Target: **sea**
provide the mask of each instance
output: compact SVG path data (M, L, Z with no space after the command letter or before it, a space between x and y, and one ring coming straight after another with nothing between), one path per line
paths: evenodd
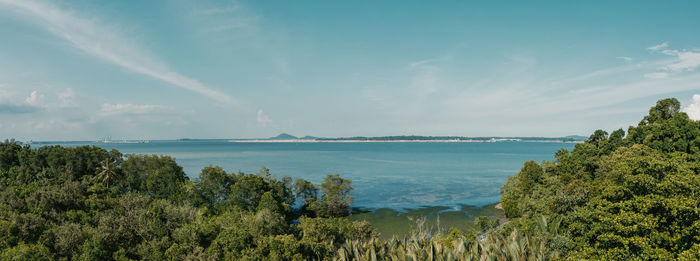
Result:
M282 142L230 142L226 140L166 140L146 143L131 143L71 142L43 143L38 146L51 145L76 146L93 145L109 150L114 148L126 154L155 154L173 156L191 179L197 179L201 169L208 165L219 166L230 172L254 173L265 166L278 178L288 175L294 178L302 178L318 184L329 174L338 174L343 178L352 180L354 201L353 206L368 209L387 208L397 210L442 206L458 208L462 206L483 206L499 202L500 188L509 177L517 173L526 160L552 160L555 152L562 148L573 149L574 143L505 141L481 143L475 142Z

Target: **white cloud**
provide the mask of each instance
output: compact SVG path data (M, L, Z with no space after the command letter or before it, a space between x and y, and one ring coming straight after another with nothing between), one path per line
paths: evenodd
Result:
M43 99L44 96L37 93L37 91L32 91L29 96L25 99L25 103L29 104L27 105L35 106L39 107L42 103Z
M669 74L665 72L652 72L654 73L650 73L644 74L645 79L646 78L653 79L664 79L669 77Z
M222 14L226 14L236 12L241 10L243 6L237 5L232 5L234 6L207 8L197 9L193 11L192 12L193 15L202 16L208 16Z
M626 62L631 62L633 59L631 57L619 56L621 57L616 57L616 58L624 60Z
M32 113L40 111L44 109L43 96L36 91L32 91L29 96L25 97L21 94L14 92L8 91L0 88L0 114L8 115L15 114L23 114Z
M408 64L408 68L411 69L427 64L438 60L436 59L425 59L427 60L423 60L412 62Z
M666 41L665 43L647 48L652 51L675 57L675 59L669 61L664 65L657 69L673 73L678 73L692 71L699 67L700 67L700 52L697 50L676 50L668 49L668 44ZM662 73L653 73L652 75L658 76L662 76ZM666 74L663 78L667 78L670 74Z
M686 51L674 51L666 54L675 56L679 59L675 62L665 66L664 69L674 72L691 71L700 66L700 52Z
M426 95L434 93L438 90L438 76L439 68L435 66L423 66L420 70L411 80L412 85L418 89L419 94Z
M553 108L558 108L556 112L580 111L585 110L618 104L639 98L645 97L671 94L684 91L696 90L700 89L700 74L694 74L687 77L678 79L672 84L667 84L663 81L653 81L645 80L623 84L610 83L603 85L599 85L580 89L581 93L589 89L594 90L585 95L557 96L545 97L545 101L536 104L540 112L546 113ZM524 110L522 111L532 113L532 110ZM606 90L604 91L594 91L596 90Z
M687 113L690 119L695 120L700 120L700 94L697 94L693 95L693 102L683 109L684 110L682 111Z
M58 93L59 105L59 107L73 107L77 106L75 102L75 98L76 96L75 91L71 88L67 88L65 91Z
M256 30L258 24L261 17L249 11L244 5L236 3L226 6L204 7L199 6L200 2L196 2L195 7L192 7L188 17L197 23L201 23L200 33L208 34L215 33L231 33L228 31L235 30L245 31L252 30Z
M639 70L643 66L640 64L627 64L619 66L598 70L580 75L552 82L557 85L564 84L570 84L574 82L583 81L594 79L598 79L602 77L612 76L631 71Z
M663 42L663 43L649 47L648 46L647 50L655 52L666 49L669 45L668 42Z
M410 84L415 88L420 96L428 95L434 93L438 91L438 86L439 78L438 76L440 69L438 66L431 64L440 59L428 59L430 60L425 60L413 62L408 64L408 68L414 73L410 80Z
M105 25L99 24L93 20L82 17L62 10L48 3L29 0L0 0L0 3L10 7L44 29L69 42L82 51L97 58L122 67L128 70L154 78L179 87L193 91L216 101L226 104L237 104L234 98L224 93L210 88L197 80L188 77L169 69L167 65L155 58L149 53L130 41L128 36L122 36L115 30Z
M122 114L142 114L159 113L172 111L172 108L167 106L146 104L145 105L131 104L110 104L106 103L101 105L98 115L105 116L117 115Z
M272 120L264 113L262 109L259 109L257 112L257 125L260 127L265 127L272 123Z

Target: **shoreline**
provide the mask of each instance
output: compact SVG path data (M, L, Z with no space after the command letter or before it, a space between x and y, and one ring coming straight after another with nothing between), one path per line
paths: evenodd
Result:
M506 139L484 140L434 140L304 140L300 139L278 140L253 139L251 140L229 140L226 142L235 143L484 143L507 142L537 142L560 143L581 143L582 141L549 140L526 140Z

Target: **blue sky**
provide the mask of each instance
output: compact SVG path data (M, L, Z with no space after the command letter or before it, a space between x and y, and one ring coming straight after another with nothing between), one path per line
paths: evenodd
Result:
M658 98L677 97L691 117L700 118L700 92L700 1L536 1L332 1L62 1L0 0L0 136L25 140L88 140L103 137L138 139L265 137L285 132L300 136L460 135L465 136L543 136L586 135L599 128L610 130L636 124Z

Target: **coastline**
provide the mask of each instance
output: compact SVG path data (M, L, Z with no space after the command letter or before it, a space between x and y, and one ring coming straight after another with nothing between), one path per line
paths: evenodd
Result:
M277 140L257 139L253 139L249 140L229 140L226 142L237 143L484 143L507 142L539 142L562 143L580 143L583 141L550 140L527 140L505 139L479 140L469 139L463 140L459 139L449 140L328 140L284 139Z

